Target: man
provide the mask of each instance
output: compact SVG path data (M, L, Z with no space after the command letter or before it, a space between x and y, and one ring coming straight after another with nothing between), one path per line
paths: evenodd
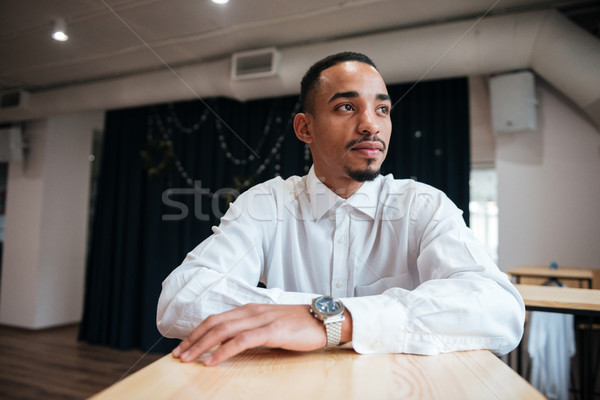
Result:
M360 353L390 352L424 354L486 348L503 355L518 345L523 331L524 303L504 273L500 272L464 223L460 211L443 193L427 185L378 174L386 155L391 134L390 99L385 84L372 61L364 55L345 52L326 57L311 67L301 82L302 111L293 120L296 136L310 146L314 164L306 177L275 178L246 191L232 205L213 234L189 254L181 265L165 280L158 306L157 325L162 335L184 339L172 354L186 363L204 355L204 364L213 366L246 349L261 346L307 351L347 343ZM266 288L257 287L258 281L266 283ZM215 352L206 353L220 343Z

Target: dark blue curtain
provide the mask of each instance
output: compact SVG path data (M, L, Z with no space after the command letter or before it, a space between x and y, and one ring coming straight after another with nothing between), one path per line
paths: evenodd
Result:
M158 352L169 352L177 342L161 338L155 326L156 308L162 281L182 260L186 254L207 236L235 195L250 186L276 176L303 175L312 164L308 150L294 135L291 122L297 110L297 95L279 98L242 102L221 98L110 111L106 115L101 161L88 256L84 312L79 337L91 344L102 344L123 349L136 348ZM398 178L413 178L440 188L463 210L468 210L469 144L468 90L466 78L390 86L389 91L396 104L392 112L393 132L388 155L381 172L392 173Z
M396 105L391 112L393 131L389 151L382 170L393 173L396 178L411 178L431 185L445 192L464 213L463 216L468 225L470 157L470 148L468 82L466 78L421 82L417 85L409 84L395 85L388 87L389 93Z

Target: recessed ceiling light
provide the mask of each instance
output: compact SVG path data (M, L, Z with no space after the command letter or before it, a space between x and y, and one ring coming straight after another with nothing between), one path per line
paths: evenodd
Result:
M64 41L68 40L68 36L66 32L66 23L64 19L62 18L58 18L60 19L55 20L54 27L52 35L52 38L58 41Z
M213 3L220 4L225 4L229 2L229 0L212 0Z

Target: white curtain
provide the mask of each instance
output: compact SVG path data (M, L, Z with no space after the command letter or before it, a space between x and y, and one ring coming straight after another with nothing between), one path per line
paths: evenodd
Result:
M569 392L570 362L576 351L573 322L574 315L543 312L530 312L530 326L528 346L528 351L532 361L531 376L531 384L535 387L550 400L569 400Z

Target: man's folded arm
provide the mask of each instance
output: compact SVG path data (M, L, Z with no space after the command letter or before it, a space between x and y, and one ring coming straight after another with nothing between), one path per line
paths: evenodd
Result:
M428 281L411 291L399 288L392 288L380 295L341 299L353 316L353 348L360 353L398 353L431 354L466 350L487 349L497 354L505 354L517 346L522 336L524 311L522 301L518 295L512 292L510 287L484 276L469 273L449 279Z
M249 303L270 304L309 304L316 295L311 293L286 292L276 288L267 289L256 287L263 274L263 266L267 257L264 246L265 237L269 237L273 224L269 223L276 208L271 197L261 189L251 189L232 204L218 227L213 227L213 234L188 254L182 264L171 273L164 281L157 309L157 327L161 334L167 337L183 339L208 316L221 313ZM248 197L260 203L248 208Z
M211 315L221 313L249 303L268 304L309 304L316 295L308 293L286 292L276 288L267 289L256 287L235 276L198 266L193 266L184 264L163 283L163 290L159 300L157 314L157 326L160 333L166 337L184 339L204 320Z
M521 296L510 282L506 274L500 271L471 230L467 228L462 217L462 212L441 193L419 197L420 203L414 207L411 217L414 229L410 232L417 238L418 255L416 266L420 284L412 290L395 287L388 288L382 294L365 298L351 298L342 300L353 315L353 347L360 353L387 352L429 354L466 350L488 349L498 354L507 353L517 346L523 334L525 311Z

